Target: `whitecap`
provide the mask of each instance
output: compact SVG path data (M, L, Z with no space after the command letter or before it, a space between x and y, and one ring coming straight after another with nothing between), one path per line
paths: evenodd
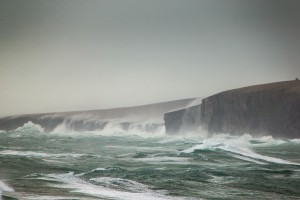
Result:
M118 190L107 187L96 185L92 183L82 179L77 176L72 172L65 174L48 174L43 177L37 178L43 180L49 180L60 183L56 184L49 184L50 186L58 188L63 188L70 189L72 192L85 194L88 195L100 198L107 198L125 200L130 199L135 200L158 200L175 199L175 198L167 196L162 193L155 191L140 188L141 190L133 192L125 191ZM127 182L130 184L138 185L139 183L132 181L128 180ZM102 180L100 179L94 179L93 181L97 182Z
M300 139L298 138L296 139L291 139L290 141L296 144L300 144Z
M239 155L231 154L233 157L243 160L256 163L259 164L266 164L266 163L258 161L254 159L251 159L251 158Z
M0 179L0 200L2 199L2 192L14 192L14 189L6 184L2 181Z
M253 138L251 141L256 143L251 143L252 146L260 147L261 145L261 147L268 146L274 146L284 144L288 141L284 140L278 139L275 139L271 136L262 136L264 137L257 138Z
M91 172L101 171L105 171L107 169L105 168L96 168L95 170L94 168Z
M191 153L195 151L196 150L220 150L224 151L243 156L243 160L245 156L252 159L247 161L256 160L263 160L269 162L281 164L287 164L300 165L300 164L292 162L278 158L267 156L261 155L256 153L251 149L251 145L250 140L252 140L252 136L250 135L236 136L231 136L222 134L220 135L216 135L210 138L203 140L201 144L196 145L190 148L186 149L181 152L186 153ZM236 157L240 159L242 158L240 157ZM257 163L260 161L256 162Z
M184 164L189 163L187 162L191 160L191 158L181 157L172 157L166 156L163 156L159 157L153 157L137 158L133 160L137 161L150 163L154 163L157 164L155 163L168 162L175 162L177 164Z
M65 121L55 127L53 131L52 130L50 134L65 136L67 136L71 135L80 137L103 136L136 136L144 138L159 138L164 137L166 136L165 127L162 122L155 122L147 120L142 122L124 121L125 122L130 124L127 131L127 128L126 131L122 125L123 121L121 121L110 119L109 123L105 122L98 122L101 123L106 123L106 124L103 129L101 129L90 131L76 131L71 128L69 124ZM153 129L155 130L150 131L146 130L150 127L157 127Z
M22 199L27 200L78 200L79 198L70 197L54 196L38 195L28 195L24 196L24 193L21 197Z
M157 147L137 146L130 146L126 145L128 146L117 145L119 146L115 145L108 145L104 147L110 149L110 148L115 149L123 149L134 150L140 152L177 152L177 151L173 149L169 149L164 147L160 147L156 146Z
M78 158L82 156L85 156L86 154L67 153L63 153L57 154L41 152L25 151L7 150L2 150L4 151L0 151L0 155L9 155L16 156L33 157L41 157L46 158L53 157L58 158L69 157Z
M24 133L33 132L38 132L42 133L44 132L44 128L40 125L38 124L34 124L34 123L30 121L26 123L21 127L17 127L19 128L15 129L15 131L20 132L26 132Z
M76 174L75 176L81 176L91 173L99 171L104 171L108 169L105 168L96 168L92 170L85 173Z
M122 189L125 189L131 191L138 192L142 191L146 191L150 192L150 191L149 187L145 185L132 180L124 179L120 178L106 177L99 177L90 179L92 181L103 184L106 186L113 187L122 187Z

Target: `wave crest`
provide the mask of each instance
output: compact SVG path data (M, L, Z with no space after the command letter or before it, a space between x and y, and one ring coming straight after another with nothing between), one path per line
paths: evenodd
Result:
M34 123L30 121L26 123L21 127L17 127L19 128L15 129L15 131L20 132L26 133L31 132L35 132L44 133L44 129L41 125L37 124L34 124Z
M155 200L159 200L174 199L174 198L167 196L163 194L158 191L155 191L148 189L148 186L142 184L131 180L116 178L104 177L94 178L87 180L81 178L77 176L72 172L65 174L52 174L42 175L42 177L37 177L36 179L55 182L59 182L51 185L53 187L70 189L72 192L85 194L91 196L108 199L132 199ZM134 187L130 191L126 190L130 187ZM119 187L111 187L116 184L119 186ZM122 184L125 188L120 187Z
M212 137L203 140L202 143L196 145L190 148L186 149L181 152L186 153L192 153L197 150L225 151L231 153L233 157L244 160L260 164L264 164L263 161L280 164L285 164L300 165L299 163L296 163L285 160L278 158L267 156L261 155L253 151L252 147L259 145L275 145L284 143L285 142L280 140L276 141L271 137L263 137L260 139L256 139L251 136L247 134L242 136L232 136L224 134L216 135ZM259 143L252 144L251 141L255 141Z
M6 184L2 181L0 179L0 200L2 200L2 192L14 192L14 189Z

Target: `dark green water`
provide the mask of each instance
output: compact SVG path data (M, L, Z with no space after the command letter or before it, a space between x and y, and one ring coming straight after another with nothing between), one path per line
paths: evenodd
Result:
M249 135L239 136L217 135L209 137L194 136L184 137L174 137L161 135L145 136L115 134L110 135L91 133L73 133L51 134L41 133L34 127L27 126L12 132L0 132L0 190L2 190L2 199L27 199L31 200L56 199L146 199L261 199L300 199L300 140L276 140L270 137L253 138Z

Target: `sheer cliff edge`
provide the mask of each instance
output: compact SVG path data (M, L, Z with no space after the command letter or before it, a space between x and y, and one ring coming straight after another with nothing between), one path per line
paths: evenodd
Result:
M78 132L91 131L102 131L102 130L119 132L130 131L142 131L151 133L155 133L164 128L164 113L174 110L183 109L199 103L201 102L194 98L186 99L139 106L118 108L99 110L78 111L70 112L49 113L20 115L0 118L0 130L8 131L12 131L20 127L29 122L39 125L43 128L45 132L70 132L74 131Z
M239 135L247 133L258 136L265 135L271 135L278 138L300 138L300 80L287 81L251 86L222 92L204 99L197 109L193 108L189 108L167 113L164 115L166 131L170 134L178 134L179 132L186 131L186 127L193 127L195 130L200 127L210 133L229 133ZM190 126L185 125L190 123Z
M300 80L295 80L251 86L222 92L203 99L195 98L132 107L101 110L38 114L13 116L0 118L0 130L8 131L17 129L29 121L35 124L42 126L46 132L83 131L94 131L110 129L112 128L125 131L135 130L153 133L159 132L165 128L167 134L180 134L190 132L199 132L205 130L209 133L229 133L235 135L242 135L246 133L256 136L269 135L278 138L300 138Z

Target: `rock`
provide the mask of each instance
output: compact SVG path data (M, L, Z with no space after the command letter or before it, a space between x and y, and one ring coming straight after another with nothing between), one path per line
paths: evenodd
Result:
M271 135L278 138L300 138L300 83L297 79L293 81L289 81L266 84L258 85L242 88L227 91L216 94L202 100L201 109L198 107L179 110L172 112L166 113L164 117L166 130L167 134L174 134L186 131L193 131L200 127L210 133L229 133L237 135L241 135L247 133L258 136L265 135Z
M294 138L300 137L300 81L286 81L284 82L280 82L253 86L227 91L214 95L202 100L201 112L202 126L210 132L217 133L226 133L239 134L249 133L253 135L271 135L275 137Z
M200 126L201 106L199 105L195 105L197 106L192 106L185 109L178 110L171 112L165 114L164 117L166 132L169 134L178 134L186 132L196 131L199 127Z
M101 110L78 111L72 112L49 113L41 114L22 115L0 118L0 130L11 131L21 127L28 122L31 122L42 127L46 133L58 130L61 131L89 131L102 130L108 127L117 128L124 131L128 131L132 129L145 131L151 133L161 129L164 123L163 118L164 114L170 110L186 108L193 104L198 99L192 98L186 99L152 104L140 106L117 108Z

